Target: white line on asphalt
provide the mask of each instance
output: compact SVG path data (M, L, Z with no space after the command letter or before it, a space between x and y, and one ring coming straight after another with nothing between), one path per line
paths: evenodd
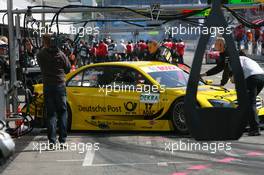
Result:
M225 151L224 149L224 153L229 156L234 157L242 157L240 155L230 151Z
M159 163L125 163L109 164L94 164L90 166L94 167L98 167L113 166L128 166L143 165L159 165L160 167L161 162L157 162ZM167 164L183 164L190 163L194 163L194 161L190 162L162 162L162 165ZM196 160L195 164L197 162Z
M160 166L168 166L168 162L158 162L157 165Z
M90 150L88 151L87 151L83 162L82 166L91 166L93 162L95 155L95 151L94 150Z
M90 165L86 165L84 166L94 167L98 167L115 166L127 166L144 165L153 165L164 166L168 166L168 164L186 164L197 163L197 161L191 161L187 162L159 162L153 163L155 162L151 163L121 163L105 164L93 164L91 163ZM85 159L73 159L69 160L57 160L57 162L72 162L85 161Z
M152 144L150 140L146 141L147 146L148 145L151 145Z
M58 162L83 162L85 160L83 159L71 159L67 160L55 160Z

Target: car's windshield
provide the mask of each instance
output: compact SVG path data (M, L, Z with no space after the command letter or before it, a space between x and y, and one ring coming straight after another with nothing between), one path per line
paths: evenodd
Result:
M149 75L156 80L159 84L164 86L168 88L183 87L187 86L188 81L189 77L189 74L179 69L175 70L163 71L158 71L148 72ZM203 83L201 82L199 82L199 85L203 85Z

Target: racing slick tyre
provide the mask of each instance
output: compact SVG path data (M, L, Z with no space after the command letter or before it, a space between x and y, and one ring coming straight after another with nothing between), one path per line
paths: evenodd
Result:
M171 117L172 124L173 122L173 126L175 130L175 131L181 134L187 134L189 133L188 128L185 121L184 110L184 99L182 98L177 100L172 104L170 114L172 118Z

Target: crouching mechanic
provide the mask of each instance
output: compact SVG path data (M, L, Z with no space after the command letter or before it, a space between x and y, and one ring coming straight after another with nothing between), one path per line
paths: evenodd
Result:
M62 147L66 141L67 133L67 114L66 95L65 74L70 72L71 64L65 55L57 46L56 39L50 35L46 34L41 37L43 37L43 42L44 48L40 50L37 56L39 66L40 66L43 79L44 102L47 112L47 118L48 138L50 146L50 149L55 149L54 145L56 144L56 130L57 126L56 115L58 119L59 131L59 141Z
M250 129L248 135L251 136L258 136L262 134L260 134L259 123L259 119L256 112L256 98L259 93L260 93L264 86L264 72L262 68L260 67L258 63L251 59L245 56L240 56L240 60L241 66L242 67L246 83L247 90L250 104L251 106L250 110L249 123ZM234 83L234 79L231 73L230 75L230 79L232 83Z

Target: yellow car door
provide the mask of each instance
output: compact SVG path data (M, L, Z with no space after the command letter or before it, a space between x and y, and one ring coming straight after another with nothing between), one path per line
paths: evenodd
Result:
M101 77L104 73L103 67L89 67L86 69L81 71L76 74L67 82L67 86L68 102L69 103L72 116L72 129L76 128L81 129L91 129L95 130L97 129L101 129L95 121L96 117L101 116L106 112L104 94L100 89L100 81Z
M106 78L110 81L106 83L105 94L105 100L107 109L107 116L113 116L113 118L123 120L128 120L132 119L139 114L139 98L140 94L136 91L136 78L135 80L136 73L130 68L123 66L112 66L110 70L106 68L106 73L107 77Z
M122 120L146 120L151 119L157 115L159 111L159 102L160 94L159 92L155 93L152 90L152 85L148 79L141 74L138 70L129 67L123 66L116 66L106 70L109 80L113 80L107 85L106 92L106 97L105 101L107 106L109 110L107 115L112 117L113 119Z

